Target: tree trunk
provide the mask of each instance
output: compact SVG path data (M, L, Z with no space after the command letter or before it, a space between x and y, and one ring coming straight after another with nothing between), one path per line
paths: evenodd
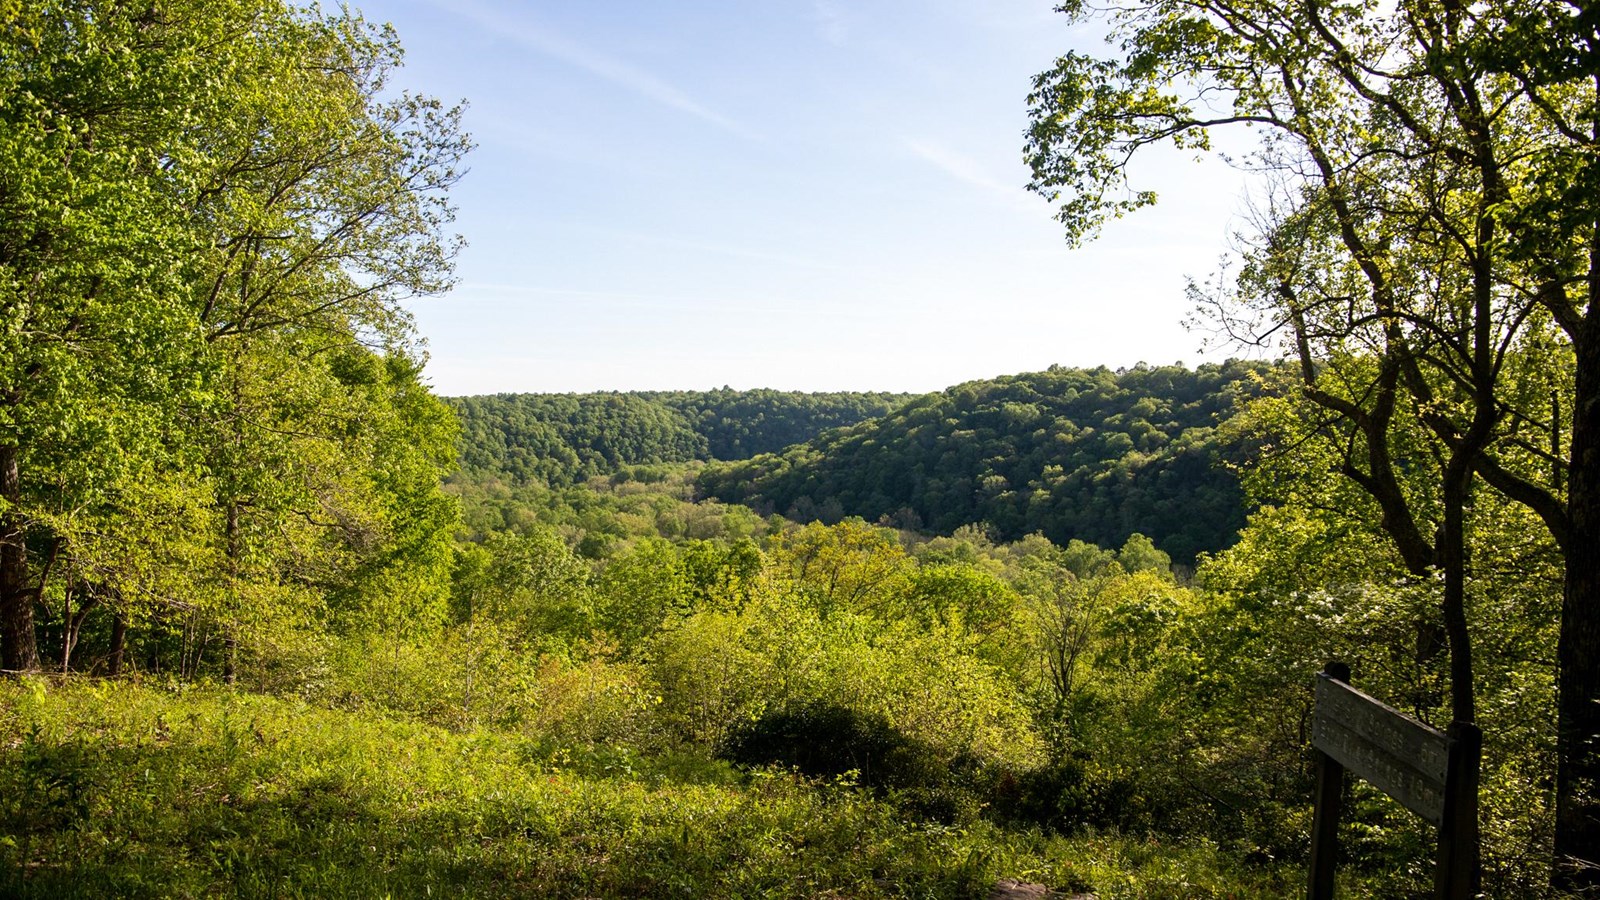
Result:
M158 674L160 670L161 657L159 637L154 626L154 622L145 631L145 667L147 672L152 675Z
M226 549L228 564L230 610L226 613L230 619L238 613L238 587L241 567L240 560L242 552L240 536L240 505L236 502L231 502L228 507L226 521ZM238 647L236 631L231 621L225 621L223 625L225 647L224 658L224 683L231 685L236 684Z
M63 632L61 662L61 672L66 675L70 670L70 660L78 644L82 628L91 612L100 604L100 589L86 584L82 592L82 600L77 611L72 613L70 605L71 589L67 591L67 602L63 608Z
M1477 424L1485 426L1472 429L1446 465L1444 476L1444 525L1437 550L1444 576L1443 616L1450 649L1451 735L1456 735L1464 726L1473 725L1469 733L1479 736L1469 752L1461 753L1454 762L1459 768L1456 777L1469 787L1445 802L1455 822L1447 828L1448 851L1453 865L1439 870L1441 888L1453 884L1454 873L1464 873L1467 879L1461 886L1470 886L1475 896L1480 877L1479 786L1481 774L1481 733L1475 729L1475 684L1470 633L1466 608L1466 586L1469 562L1466 537L1466 510L1474 476L1472 459L1482 448L1474 444L1487 432L1487 411L1480 407Z
M1446 466L1444 492L1444 526L1437 546L1438 566L1444 577L1442 610L1450 652L1450 676L1452 721L1472 724L1475 720L1475 689L1471 655L1471 643L1465 607L1467 566L1465 531L1465 508L1472 476L1470 461L1458 451Z
M1571 533L1565 556L1565 576L1558 653L1558 758L1555 845L1558 883L1569 889L1600 894L1600 310L1591 308L1583 340L1575 341L1576 371L1568 499Z
M74 592L70 584L64 592L62 611L62 634L59 665L61 674L66 675L70 669L70 660L75 642L72 602Z
M41 667L34 625L34 595L28 583L26 547L21 523L12 511L0 516L0 667L14 671L38 671ZM21 498L17 447L0 445L0 495L14 511Z
M108 658L108 676L112 678L120 677L122 669L126 645L127 623L127 614L119 609L115 614L111 639L110 652Z

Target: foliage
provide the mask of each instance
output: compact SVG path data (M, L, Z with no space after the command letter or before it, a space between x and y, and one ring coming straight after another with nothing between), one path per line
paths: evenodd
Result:
M1240 397L1253 394L1264 365L1232 362L1197 368L1139 366L1122 372L1064 368L961 385L908 403L887 416L823 436L782 453L708 468L698 479L702 495L784 513L794 519L833 522L849 515L948 534L963 525L982 522L1004 541L1038 531L1060 545L1074 539L1116 547L1133 532L1144 533L1180 563L1227 545L1244 521L1244 503L1235 478L1222 467L1242 450L1219 441L1213 430Z
M471 479L497 478L518 485L539 481L555 489L582 482L597 475L610 475L631 466L713 459L738 460L808 440L826 429L853 424L887 412L907 397L880 393L807 393L766 390L738 391L726 388L704 392L643 392L579 394L509 394L456 398L450 401L463 422L462 467Z
M884 415L911 399L912 395L872 392L801 393L764 389L737 391L725 388L703 392L644 392L640 395L679 411L692 422L696 432L706 437L710 460L741 460L765 453L773 453L814 438L824 431L844 427Z
M1475 494L1489 488L1533 511L1563 556L1564 578L1559 647L1556 878L1577 890L1600 891L1600 570L1600 453L1600 213L1600 145L1594 125L1600 104L1595 13L1583 4L1355 3L1327 0L1288 5L1162 0L1112 10L1072 1L1061 8L1076 20L1105 19L1110 55L1069 52L1035 80L1027 148L1036 190L1054 202L1071 242L1086 238L1108 219L1155 201L1153 192L1128 190L1128 162L1149 147L1208 148L1214 131L1244 125L1261 135L1251 159L1269 178L1236 280L1196 291L1227 335L1261 346L1278 342L1297 360L1307 407L1345 440L1339 468L1379 506L1381 526L1414 578L1439 573L1455 720L1475 720L1478 666L1472 658L1470 518ZM1422 522L1414 498L1430 494L1438 524ZM1432 464L1436 477L1421 481L1408 468Z
M496 531L520 532L538 526L554 528L586 558L605 559L644 539L658 537L670 540L742 539L766 534L769 523L745 506L694 500L692 483L699 465L692 463L675 466L628 467L610 476L592 478L584 485L555 489L536 483L513 486L497 479L479 481L458 473L446 479L445 491L461 500L463 523L475 539Z
M678 462L706 458L708 443L680 413L635 394L555 395L526 394L458 398L451 402L463 424L462 466L474 476L495 476L515 483L540 482L556 487L579 483L595 475L611 474L624 466Z
M459 110L386 87L400 54L393 34L347 11L327 12L266 0L208 3L174 0L153 5L48 2L0 8L0 228L0 312L7 320L0 362L0 643L7 669L37 669L41 645L54 666L69 670L81 635L106 636L90 663L119 669L138 639L145 667L274 679L327 628L426 628L442 614L454 509L437 489L455 435L448 417L418 381L420 363L401 301L447 287L455 242L443 232L452 215L445 197L469 144L459 129Z
M1280 896L1293 885L1292 873L1239 871L1205 844L1175 845L1103 835L1071 843L975 822L959 828L907 820L894 808L863 794L770 772L737 779L707 768L692 776L642 760L596 764L546 754L528 740L484 730L463 734L209 688L162 689L124 685L55 687L33 682L0 685L0 727L11 739L0 750L0 892L19 897L327 896L355 894L578 897L680 896L691 897L966 897L985 892L999 875L1023 876L1112 898Z
M959 626L924 629L907 620L878 618L860 607L818 605L817 596L785 589L783 573L773 573L748 605L738 610L704 610L661 632L650 646L648 667L661 699L665 724L683 738L714 749L723 748L763 716L796 717L832 708L853 721L882 721L895 732L926 747L942 766L966 757L993 764L1026 765L1035 751L1022 707L1000 671L980 656L972 636Z
M1424 6L1250 8L1292 28L1251 49L1204 0L1168 0L1118 13L1128 60L1068 56L1038 84L1033 150L1042 190L1075 189L1062 214L1073 238L1152 197L1112 198L1125 150L1213 127L1173 92L1197 84L1297 137L1322 175L1279 194L1236 287L1213 299L1299 338L1299 372L1259 363L1051 371L965 384L928 397L735 391L433 398L402 302L450 283L447 189L467 148L455 110L387 87L400 52L392 34L353 15L264 1L0 3L0 556L0 636L7 668L61 670L0 684L0 892L9 897L406 894L569 896L975 896L1005 873L1107 897L1284 896L1306 851L1308 679L1331 656L1351 663L1359 686L1425 721L1443 722L1470 696L1487 735L1481 816L1490 896L1546 897L1565 807L1550 775L1563 743L1551 712L1573 683L1553 648L1573 605L1570 498L1583 494L1583 358L1572 328L1581 254L1538 249L1583 244L1587 157L1529 154L1494 179L1458 178L1461 141L1497 153L1508 133L1554 138L1551 124L1587 103L1542 37L1571 25L1483 7L1470 15L1509 26L1510 57L1466 41L1425 60L1397 53L1408 86L1483 82L1507 103L1469 129L1423 87L1376 90L1327 37L1347 33L1367 49L1435 26ZM1346 831L1350 896L1414 894L1426 880L1427 829L1372 790L1355 788ZM1298 161L1277 143L1261 159Z

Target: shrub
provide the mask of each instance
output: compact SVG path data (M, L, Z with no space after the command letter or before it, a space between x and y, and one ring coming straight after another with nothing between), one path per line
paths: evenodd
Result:
M830 703L811 703L791 709L771 711L733 733L721 752L725 758L747 765L775 764L799 770L804 775L833 779L854 772L859 783L879 787L907 787L937 782L941 767L931 751L895 729L886 717Z

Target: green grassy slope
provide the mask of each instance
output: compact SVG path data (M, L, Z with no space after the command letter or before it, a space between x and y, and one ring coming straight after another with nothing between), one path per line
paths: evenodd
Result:
M524 738L488 731L463 733L208 687L155 688L92 682L64 687L34 680L0 684L0 895L11 897L735 897L977 897L999 876L1019 876L1066 887L1097 887L1100 897L1272 897L1292 884L1268 874L1228 875L1212 850L1097 837L1068 841L1003 830L982 821L960 828L907 820L858 789L810 783L783 773L738 774L724 766L666 759L619 764L593 752L552 752Z

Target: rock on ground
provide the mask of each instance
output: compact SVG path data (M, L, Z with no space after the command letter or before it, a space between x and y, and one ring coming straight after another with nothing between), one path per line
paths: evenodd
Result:
M1010 879L1003 879L996 883L988 900L1040 900L1045 897L1054 900L1094 900L1093 895L1086 894L1069 895L1050 889L1047 885L1023 882Z

